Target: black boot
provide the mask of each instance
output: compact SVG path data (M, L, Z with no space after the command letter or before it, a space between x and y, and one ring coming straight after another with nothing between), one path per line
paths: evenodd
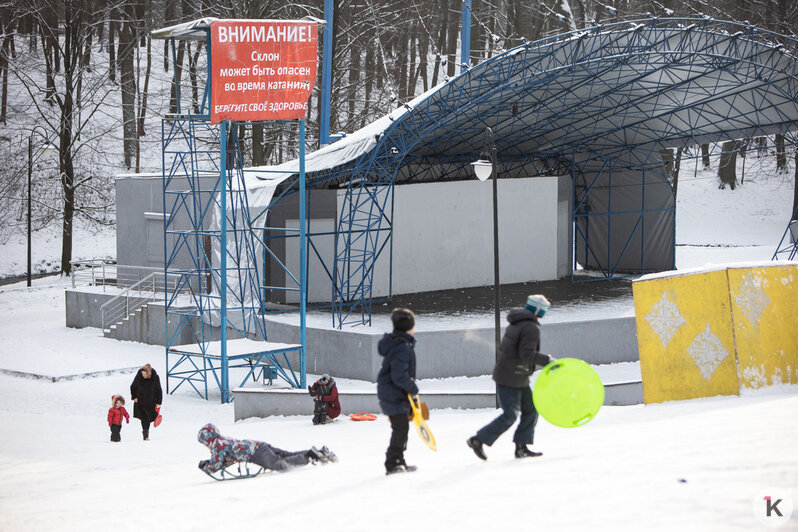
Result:
M475 435L467 440L467 445L472 449L476 456L483 460L488 460L483 448L483 444Z
M390 475L400 473L413 472L417 470L417 466L413 465L409 465L402 461L402 462L386 468L386 475Z
M526 445L527 444L522 444L516 443L515 452L515 458L537 457L542 455L543 453L530 450Z
M149 432L148 430L143 430L142 432L144 442L145 441L149 440L148 435L149 437Z

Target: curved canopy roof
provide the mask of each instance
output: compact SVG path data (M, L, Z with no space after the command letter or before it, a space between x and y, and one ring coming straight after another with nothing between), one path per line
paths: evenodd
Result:
M798 123L798 47L795 40L745 25L702 19L650 19L595 27L525 44L485 61L350 136L306 156L306 168L311 186L323 187L340 186L354 180L405 182L473 178L468 165L484 151L486 126L492 127L503 177L561 172L577 152L599 154L631 167L660 165L660 148L788 131ZM296 160L280 166L260 169L286 172L274 175L280 181L298 169Z

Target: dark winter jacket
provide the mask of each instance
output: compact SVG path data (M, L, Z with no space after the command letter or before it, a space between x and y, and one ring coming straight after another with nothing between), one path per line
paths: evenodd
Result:
M407 394L418 395L418 387L414 381L416 374L416 359L414 351L415 341L414 337L404 332L395 330L390 334L385 334L378 344L378 353L384 357L381 368L377 377L377 396L383 413L388 416L408 413L410 408Z
M506 329L500 345L497 363L494 368L493 379L500 385L516 388L521 388L529 385L529 377L539 367L543 367L552 360L551 355L540 353L540 329L538 319L534 313L524 308L518 308L510 311L507 316L507 320L510 324Z
M212 473L232 464L240 461L249 462L262 442L251 440L239 440L225 437L221 435L215 425L208 423L199 430L198 437L198 441L209 448L211 452L210 460L203 464L202 469L208 473Z
M121 407L112 407L109 409L107 418L109 425L121 425L123 418L129 423L129 415L124 407L120 406Z
M158 414L156 411L156 405L162 404L162 390L159 377L153 368L150 379L145 379L142 375L141 369L137 374L130 387L131 400L138 400L134 402L134 417L140 419L148 421L154 421Z
M325 385L318 381L312 385L310 389L311 395L314 395L316 399L327 403L327 415L330 419L334 419L340 415L341 411L341 407L338 394L337 386L335 383L334 379L330 378L330 382ZM318 391L319 395L315 395Z

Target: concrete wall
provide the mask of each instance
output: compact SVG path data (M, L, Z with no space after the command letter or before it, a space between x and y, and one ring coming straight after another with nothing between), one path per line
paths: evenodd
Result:
M593 364L638 361L637 331L634 317L590 320L565 323L541 323L542 350L557 357L575 357ZM436 378L460 375L471 376L491 374L494 361L494 331L492 327L456 330L424 331L416 332L417 378ZM377 344L384 333L364 328L351 328L345 331L308 327L306 331L307 345L307 371L314 374L329 373L339 377L374 381L382 359L377 352ZM113 295L77 290L66 290L66 324L70 327L101 327L100 305ZM163 346L165 332L163 304L150 304L147 311L138 319L147 323L126 325L120 332L120 338ZM270 342L299 343L299 327L266 318ZM177 343L193 343L189 336ZM297 367L298 361L294 355L288 358ZM214 329L214 337L218 337L218 330Z
M493 236L492 183L475 180L466 181L395 186L393 208L393 268L392 291L397 294L487 285L493 283ZM570 177L534 177L500 180L498 184L500 270L501 282L510 283L556 279L568 274ZM387 247L377 264L373 285L373 296L383 296L389 293L389 251Z
M313 403L305 390L268 389L260 388L235 388L234 415L236 421L252 417L266 417L274 415L304 415L311 416L313 412ZM495 407L495 394L490 392L464 391L458 392L422 392L422 400L427 403L430 409L456 408L469 409ZM342 416L364 411L374 413L380 413L379 403L376 397L376 391L366 392L348 392L338 389L342 408ZM610 385L605 386L605 396L604 405L628 405L642 403L642 388L639 382Z
M493 282L492 184L475 180L394 186L392 247L386 246L374 269L373 296L380 297L392 292L396 294L485 285ZM502 282L508 283L555 279L568 275L570 262L570 177L505 178L499 182L500 264ZM163 267L163 205L161 176L154 174L120 175L116 181L117 221L117 261L120 266ZM309 278L308 301L329 302L333 293L329 273L333 267L335 251L335 233L345 191L339 190L314 190L309 192L308 212L312 246L308 250ZM275 238L269 241L270 250L296 275L299 269L299 247L297 238L285 238L285 231L273 231ZM273 209L268 221L271 227L298 228L298 197L295 193L285 198ZM297 288L276 262L270 258L266 265L266 283L270 286ZM275 303L298 302L297 292L270 290L266 299ZM173 263L177 267L191 267L192 261L184 249ZM188 221L176 219L169 223L172 228L188 229ZM212 189L213 177L201 178L204 189ZM392 286L389 282L391 256L393 260ZM380 235L380 243L389 235L387 231ZM201 246L209 248L210 241Z
M117 263L123 270L125 266L139 266L157 268L163 268L164 260L164 227L163 182L160 174L135 174L118 176L115 181L116 191L117 227ZM193 263L187 251L178 254L173 264L180 267L190 267ZM187 229L190 225L187 219L176 219L170 225L170 229ZM199 177L203 190L211 190L215 182L215 178ZM187 186L176 181L172 188L182 189ZM176 196L169 195L168 200L174 203ZM205 227L210 220L208 212Z
M590 320L567 323L542 323L542 350L558 358L567 357L579 358L593 364L638 361L638 349L634 317L600 320ZM478 376L492 373L495 356L494 347L494 328L488 327L461 330L421 331L416 333L417 375L418 379L456 376ZM341 377L371 381L375 380L382 359L377 352L377 345L383 333L307 328L307 372L318 374L327 373ZM268 327L271 342L299 343L299 327L269 320Z

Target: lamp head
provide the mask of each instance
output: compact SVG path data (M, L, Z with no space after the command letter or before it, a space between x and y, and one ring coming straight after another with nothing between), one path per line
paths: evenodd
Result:
M493 171L493 163L483 155L481 155L479 160L475 161L471 163L475 174L478 179L483 182L487 180L491 175Z

